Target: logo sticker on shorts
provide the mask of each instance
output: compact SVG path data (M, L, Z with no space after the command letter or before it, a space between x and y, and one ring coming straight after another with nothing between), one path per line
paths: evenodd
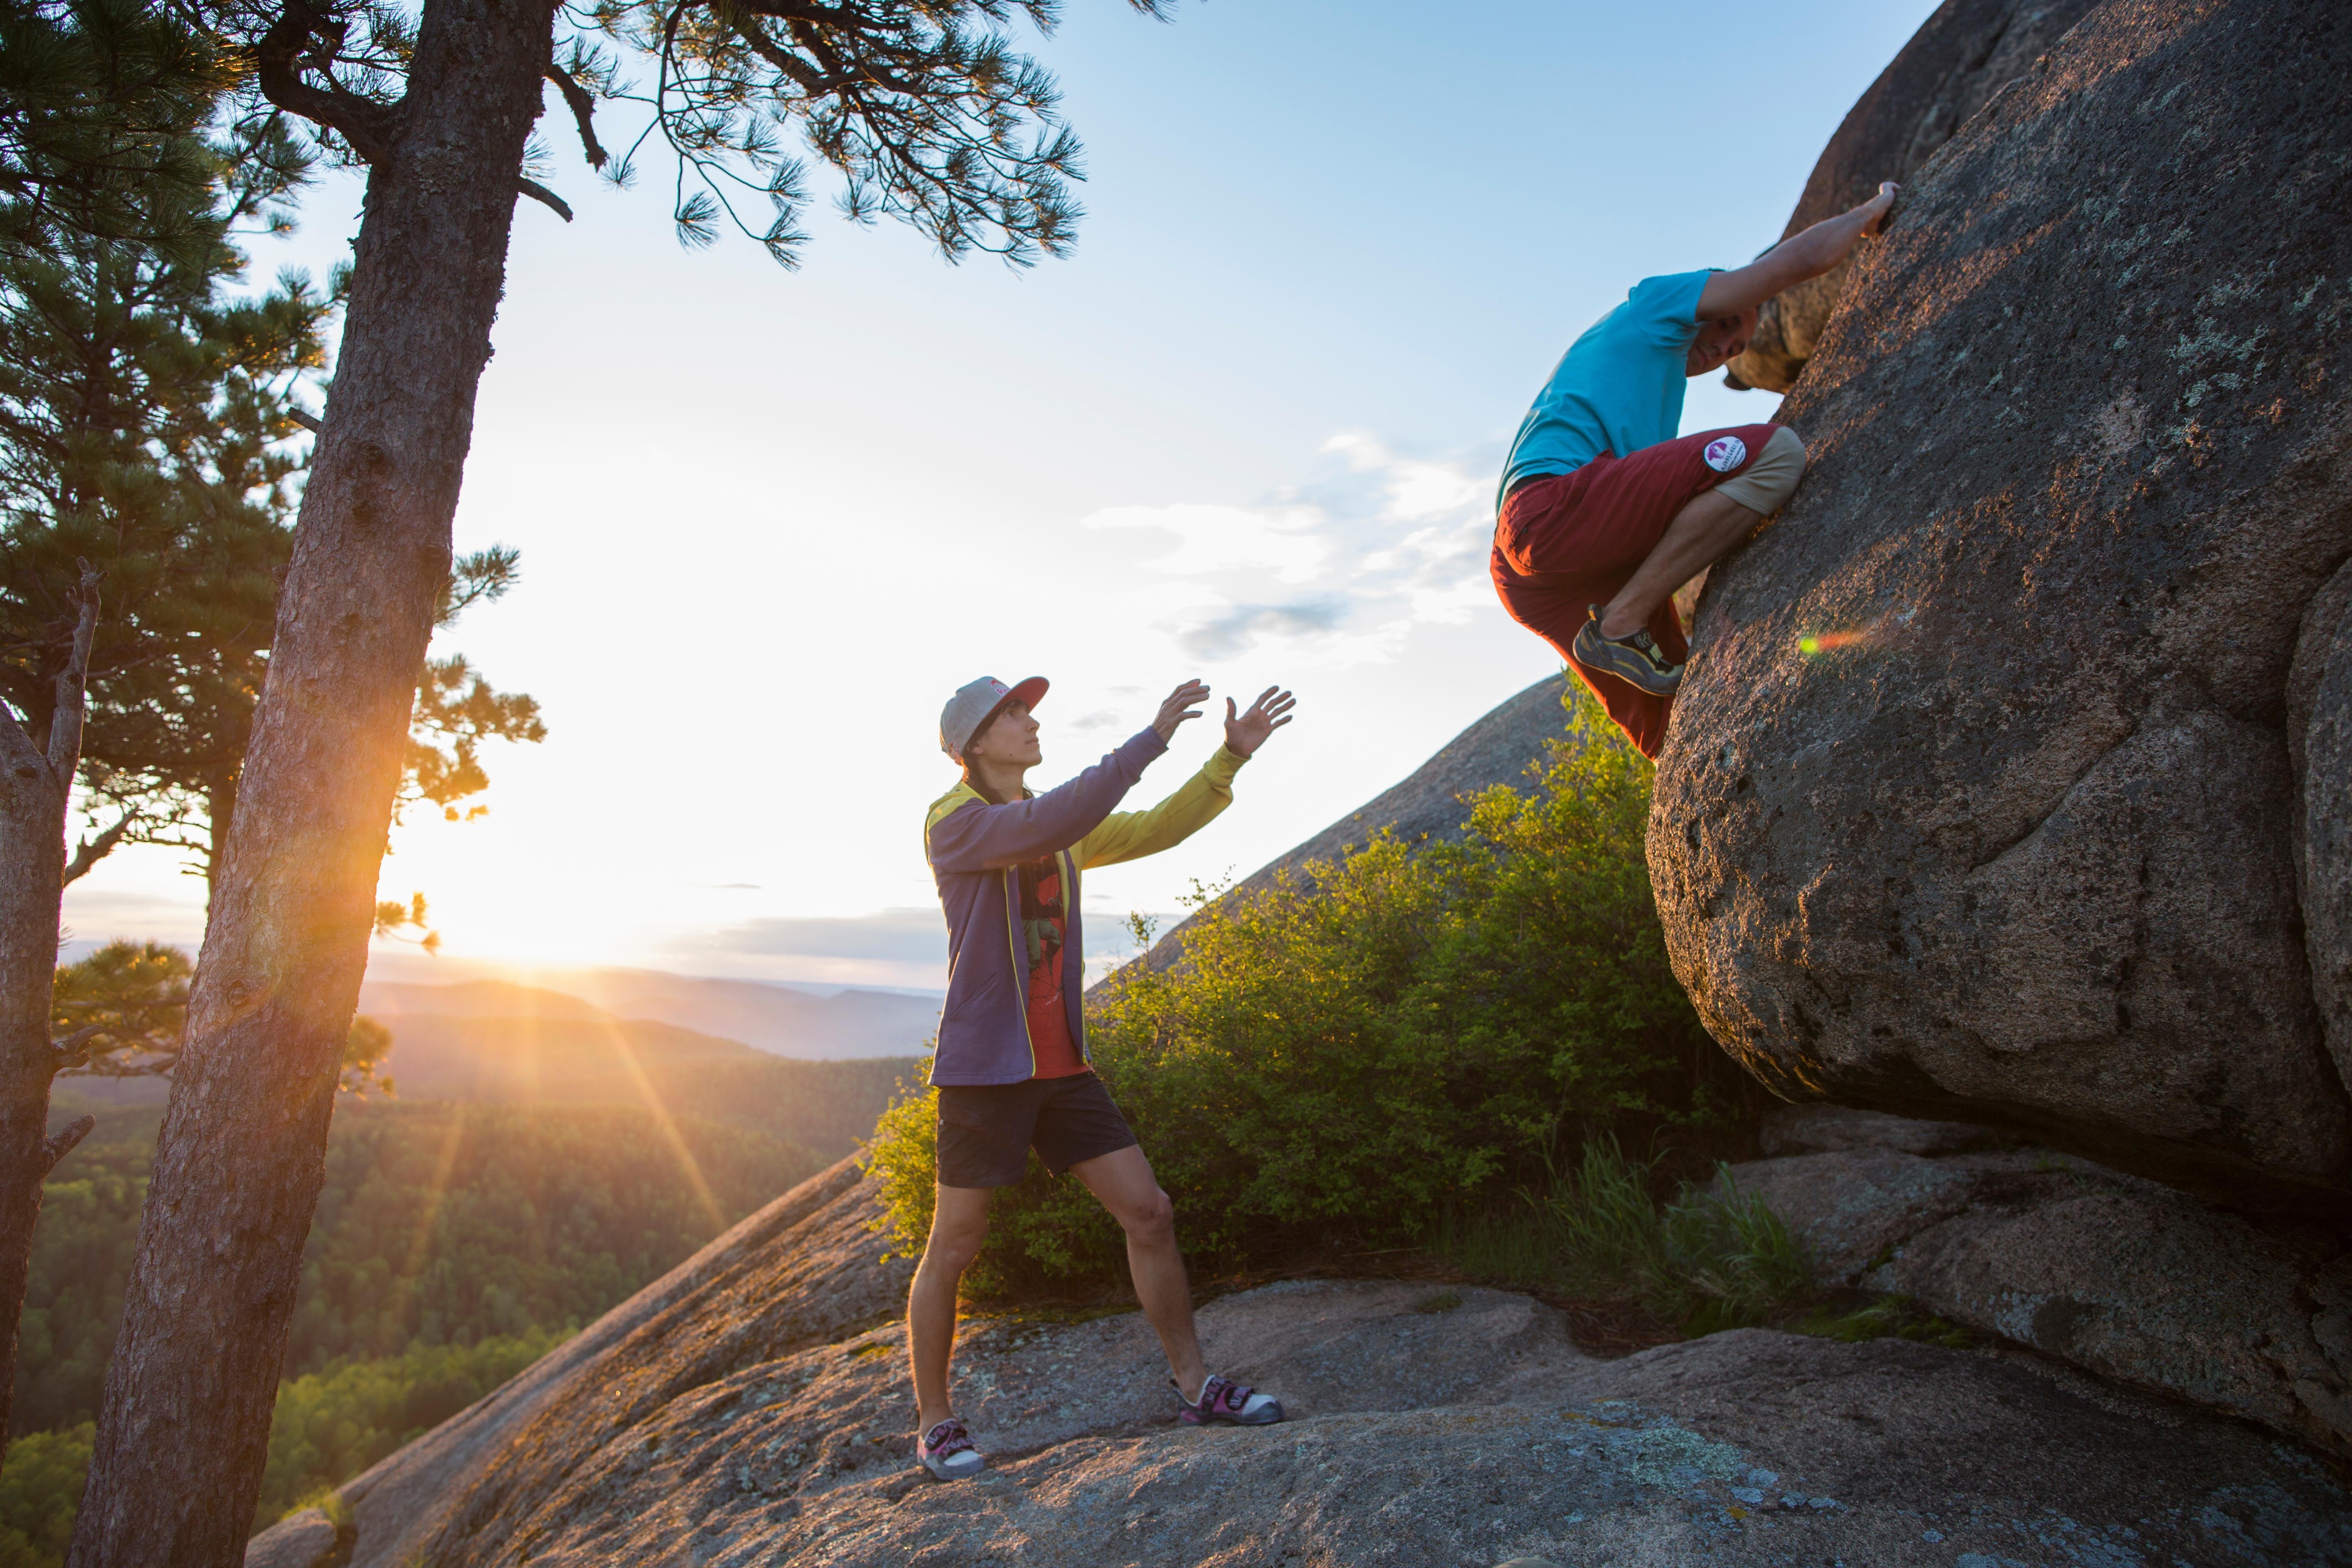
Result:
M1710 468L1718 472L1728 472L1741 466L1747 458L1747 447L1739 437L1725 436L1712 441L1704 448L1704 458Z

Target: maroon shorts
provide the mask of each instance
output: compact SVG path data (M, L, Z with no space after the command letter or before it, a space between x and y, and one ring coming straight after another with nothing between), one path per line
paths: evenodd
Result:
M1645 755L1654 758L1663 745L1672 699L1647 694L1622 679L1589 669L1575 659L1570 647L1592 605L1604 605L1623 588L1676 515L1692 499L1751 466L1779 426L1760 424L1698 433L1653 446L1622 458L1604 454L1566 475L1545 476L1523 483L1506 498L1498 520L1489 567L1500 598L1510 616L1550 642ZM1687 655L1687 644L1670 600L1652 616L1648 629L1668 658L1678 663ZM1738 437L1747 448L1741 461L1721 471L1709 465L1708 445L1726 436Z

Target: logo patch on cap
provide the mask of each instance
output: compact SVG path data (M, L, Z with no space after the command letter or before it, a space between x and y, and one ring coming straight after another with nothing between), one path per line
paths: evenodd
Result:
M1704 449L1704 459L1714 471L1727 473L1742 465L1747 458L1748 450L1742 439L1733 436L1725 436L1711 441Z

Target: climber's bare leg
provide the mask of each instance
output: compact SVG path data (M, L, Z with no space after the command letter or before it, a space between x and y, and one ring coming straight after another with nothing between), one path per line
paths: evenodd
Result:
M1197 1399L1208 1376L1194 1326L1189 1286L1174 1231L1172 1204L1160 1186L1140 1147L1131 1146L1072 1165L1070 1170L1119 1222L1125 1231L1131 1274L1139 1303L1158 1334L1179 1388L1187 1399Z
M989 1204L993 1189L949 1187L937 1186L933 1224L909 1293L908 1317L911 1364L919 1407L919 1430L926 1432L953 1413L949 1383L961 1275L980 1252L987 1233Z
M1599 630L1603 637L1622 638L1643 626L1683 584L1728 552L1762 521L1759 514L1710 489L1692 500L1677 513L1660 540L1626 584L1604 608Z

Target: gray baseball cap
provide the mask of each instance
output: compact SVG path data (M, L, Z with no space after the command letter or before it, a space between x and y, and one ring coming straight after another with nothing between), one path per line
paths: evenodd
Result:
M940 714L940 746L950 757L961 762L962 752L978 730L1003 707L1015 701L1033 710L1049 687L1045 677L1032 677L1012 687L992 677L977 679L955 691Z

